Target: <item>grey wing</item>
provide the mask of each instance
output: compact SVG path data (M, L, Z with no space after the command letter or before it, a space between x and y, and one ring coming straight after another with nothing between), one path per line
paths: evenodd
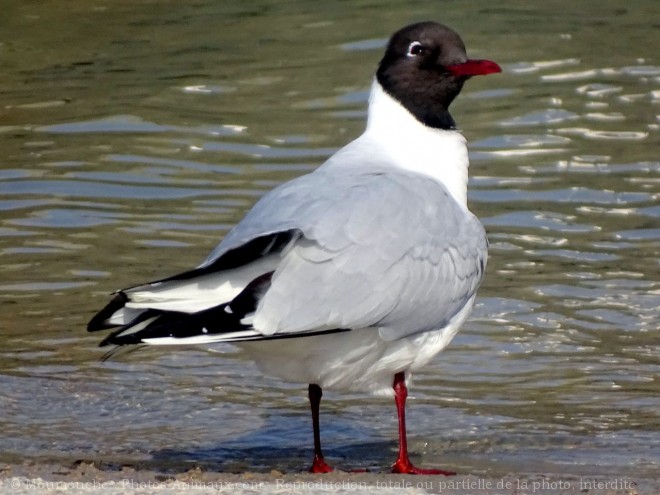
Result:
M442 186L430 179L410 174L389 172L356 175L339 179L339 184L329 180L316 183L314 199L292 201L292 211L280 212L278 228L298 228L303 234L282 260L272 276L270 286L259 302L253 321L254 329L265 335L292 333L324 329L378 327L384 339L394 339L442 327L470 301L482 279L487 257L487 242L483 228L474 216L456 203ZM300 184L297 194L310 184Z
M200 267L166 279L119 291L115 298L88 323L89 331L119 327L102 342L120 345L134 343L167 344L254 340L316 334L344 329L377 328L383 338L392 340L443 326L471 301L480 282L486 261L486 240L483 228L473 215L453 201L445 189L431 179L392 171L334 173L321 170L287 183L264 196Z

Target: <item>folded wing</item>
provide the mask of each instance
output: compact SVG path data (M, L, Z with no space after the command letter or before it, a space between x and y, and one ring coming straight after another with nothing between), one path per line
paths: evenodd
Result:
M153 343L158 344L222 342L309 336L319 333L377 328L383 338L391 340L443 326L474 296L485 269L487 244L483 227L470 212L458 205L438 182L418 175L376 169L338 175L321 170L282 185L264 196L200 267L173 277L121 291L88 325L91 331L118 326L101 344Z

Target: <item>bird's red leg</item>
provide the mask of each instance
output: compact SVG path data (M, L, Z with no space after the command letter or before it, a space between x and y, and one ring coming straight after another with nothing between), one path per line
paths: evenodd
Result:
M392 466L392 473L409 474L432 475L443 475L447 476L454 475L457 473L436 469L422 469L414 467L409 459L407 445L407 437L405 419L405 404L408 393L406 385L404 372L400 372L394 375L393 387L394 391L399 423L399 451L398 458Z
M308 390L312 416L314 441L314 454L312 467L310 468L310 472L319 474L333 472L333 468L326 463L322 454L320 437L319 416L319 411L322 394L322 390L320 386L315 384L310 384Z

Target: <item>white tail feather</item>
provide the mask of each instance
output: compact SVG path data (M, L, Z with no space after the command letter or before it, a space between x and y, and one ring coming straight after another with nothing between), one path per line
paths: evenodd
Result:
M133 309L153 309L167 311L177 311L187 313L193 313L211 308L229 302L242 292L248 284L256 278L274 270L281 259L280 254L271 254L239 268L206 274L190 279L166 281L137 287L124 291L129 300L126 304L126 308Z

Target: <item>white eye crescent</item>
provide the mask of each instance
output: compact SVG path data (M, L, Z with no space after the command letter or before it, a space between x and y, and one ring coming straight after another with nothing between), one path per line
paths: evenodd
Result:
M423 54L425 49L424 48L422 44L418 41L414 41L408 46L407 56L412 57L418 56Z

